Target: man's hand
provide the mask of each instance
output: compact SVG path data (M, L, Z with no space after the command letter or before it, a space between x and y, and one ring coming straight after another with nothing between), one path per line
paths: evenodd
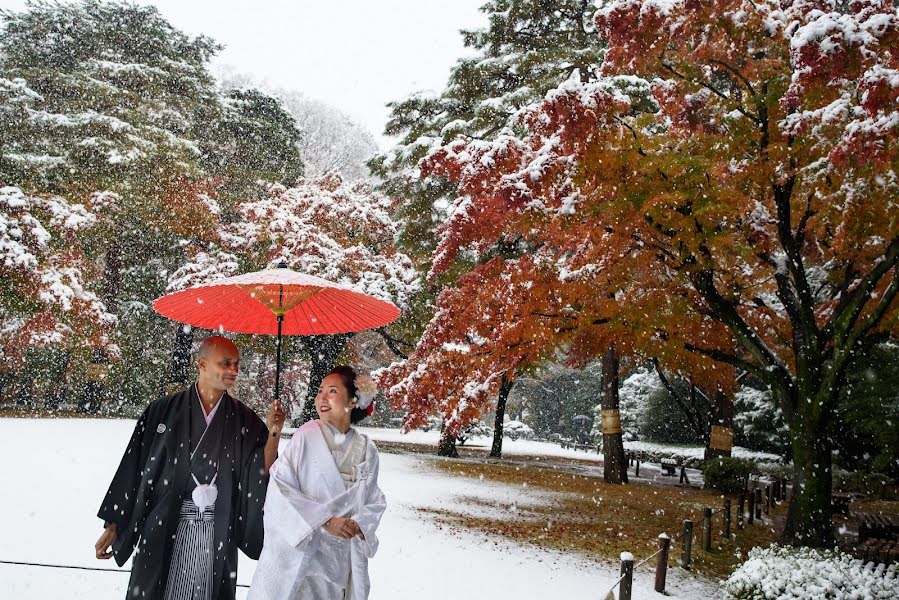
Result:
M348 518L332 517L324 525L326 530L333 535L346 539L350 539L357 535L361 536L362 532L358 524L353 520Z
M286 414L279 401L274 401L271 406L267 419L267 426L272 437L278 437L285 422Z
M96 558L105 560L110 558L114 555L110 550L110 548L115 542L117 535L117 526L115 523L111 523L104 531L98 540L95 545Z

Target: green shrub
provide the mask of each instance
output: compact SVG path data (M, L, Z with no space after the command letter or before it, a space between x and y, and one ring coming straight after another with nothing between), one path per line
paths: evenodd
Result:
M837 471L834 475L833 489L843 492L854 492L863 494L867 497L889 500L895 496L894 483L890 477L881 473Z
M775 480L782 479L793 479L794 475L794 468L792 464L756 462L758 470L757 473L762 476Z
M750 476L758 472L758 466L750 460L728 457L720 457L705 462L703 469L705 487L715 489L725 494L732 494L746 489Z

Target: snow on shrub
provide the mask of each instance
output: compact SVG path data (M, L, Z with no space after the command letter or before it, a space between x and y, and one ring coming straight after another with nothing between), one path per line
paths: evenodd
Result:
M520 438L525 439L529 439L533 434L533 430L528 425L516 420L511 420L504 423L503 428L503 435L512 439L512 440L516 440Z
M695 468L702 466L705 461L704 456L705 448L701 446L686 446L639 441L625 441L624 446L627 451L631 452L643 462L658 462L664 458L675 459L678 463L688 467ZM749 450L735 445L733 449L733 457L751 460L761 467L766 464L776 463L781 459L777 455Z
M826 551L803 548L772 546L768 548L755 548L750 551L748 560L741 565L723 585L730 600L781 600L792 599L815 600L895 600L899 594L899 581L895 563L889 566L868 564L838 551Z

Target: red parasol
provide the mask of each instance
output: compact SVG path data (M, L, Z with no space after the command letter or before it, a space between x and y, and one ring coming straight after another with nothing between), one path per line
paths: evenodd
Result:
M277 335L277 346L275 400L279 400L281 335L316 335L349 333L386 325L399 317L401 311L393 304L329 281L290 270L283 263L276 268L221 279L169 294L154 301L153 308L165 317L200 328L240 333Z

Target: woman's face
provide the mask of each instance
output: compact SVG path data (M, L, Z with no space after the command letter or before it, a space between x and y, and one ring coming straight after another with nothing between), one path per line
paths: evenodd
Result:
M336 426L340 425L349 424L351 411L356 405L355 400L350 398L347 388L341 375L333 373L323 379L315 399L315 407L320 419Z

